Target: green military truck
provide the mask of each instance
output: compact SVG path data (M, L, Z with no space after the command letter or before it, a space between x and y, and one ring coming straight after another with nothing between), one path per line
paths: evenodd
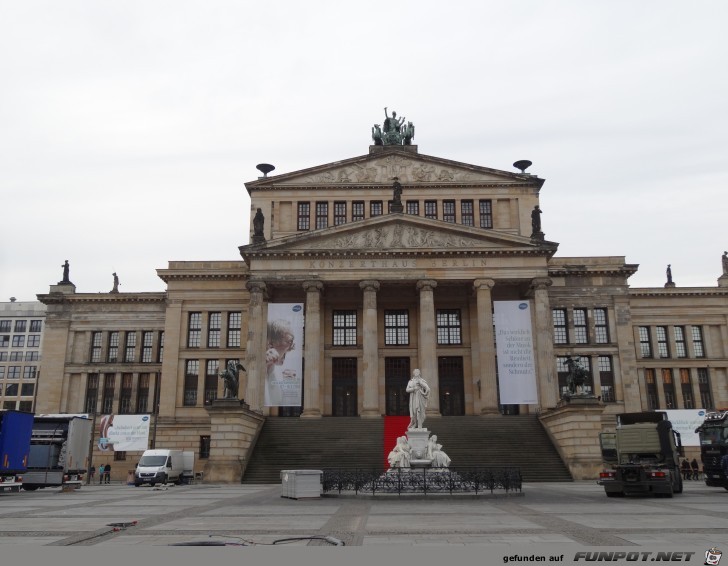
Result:
M679 433L673 429L666 413L658 411L637 413L624 413L616 416L617 424L615 432L600 433L600 441L605 469L601 473L597 483L603 486L608 497L621 497L628 494L650 494L661 497L672 497L674 493L682 493L683 485L679 465L679 458L684 454Z

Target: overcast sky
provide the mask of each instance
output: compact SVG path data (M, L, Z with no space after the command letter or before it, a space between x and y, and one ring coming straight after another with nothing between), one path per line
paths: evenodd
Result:
M243 183L258 178L257 163L273 163L278 174L367 154L372 124L382 123L384 106L415 123L420 153L508 171L519 158L534 161L529 171L546 180L540 196L545 238L559 243L558 256L622 256L641 267L630 280L631 287L664 286L667 263L677 286L716 286L727 241L728 205L728 1L423 1L186 1L7 1L0 3L0 185L3 235L0 250L0 300L33 300L60 280L65 259L78 292L109 292L117 271L122 292L165 290L155 271L171 260L240 260L238 245L247 244L250 202Z

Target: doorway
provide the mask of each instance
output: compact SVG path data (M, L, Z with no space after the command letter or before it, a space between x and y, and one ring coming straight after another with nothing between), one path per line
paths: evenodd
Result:
M332 416L357 416L357 358L332 358Z
M464 386L463 365L463 357L458 357L451 356L447 357L438 357L438 373L439 391L440 411L442 416L460 416L465 414Z
M409 380L410 370L410 359L405 357L385 357L385 386L386 406L385 408L387 416L409 416L409 410L408 395L406 392L406 387Z

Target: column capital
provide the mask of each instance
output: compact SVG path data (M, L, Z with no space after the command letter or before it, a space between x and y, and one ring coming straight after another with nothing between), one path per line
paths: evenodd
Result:
M260 292L265 292L267 289L265 282L261 280L248 280L246 283L246 287L251 293Z
M554 283L551 278L545 277L538 277L531 280L531 287L535 290L545 290Z
M375 280L364 280L359 283L359 288L367 292L367 290L376 292L380 289L380 285L379 281Z
M493 288L496 282L492 279L483 278L485 279L475 279L473 282L473 286L475 290L489 290Z
M416 285L417 290L422 291L422 290L429 291L434 290L437 286L437 281L430 279L425 279L423 280L419 280Z
M307 281L304 281L302 285L306 292L321 292L323 289L323 282L316 280L311 280Z

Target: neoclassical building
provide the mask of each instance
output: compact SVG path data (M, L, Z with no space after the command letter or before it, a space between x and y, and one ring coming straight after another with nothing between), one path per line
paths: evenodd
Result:
M250 244L240 246L240 261L173 262L157 272L167 285L165 293L76 293L72 282L54 285L38 299L48 307L43 347L43 378L38 387L37 412L154 413L154 442L197 450L200 463L217 451L236 459L255 442L256 430L266 418L318 418L324 416L358 416L362 419L407 414L405 386L413 370L419 368L431 387L429 415L501 418L524 413L537 414L575 477L591 477L599 457L597 431L613 426L615 412L728 406L728 275L722 273L715 288L632 288L628 280L639 268L622 257L558 257L558 244L547 239L548 224L541 225L539 198L545 180L525 172L529 162L517 162L518 171L503 171L421 154L417 146L378 137L365 155L270 177L271 166L259 166L265 175L245 184L251 204ZM301 305L304 323L299 339L288 343L301 358L300 405L266 403L270 364L269 314L274 305ZM226 444L211 410L223 391L219 373L231 359L244 363L238 397L245 399L246 441ZM579 361L590 374L585 391L595 398L582 406L565 400L568 356ZM511 328L510 306L527 312L526 327Z

